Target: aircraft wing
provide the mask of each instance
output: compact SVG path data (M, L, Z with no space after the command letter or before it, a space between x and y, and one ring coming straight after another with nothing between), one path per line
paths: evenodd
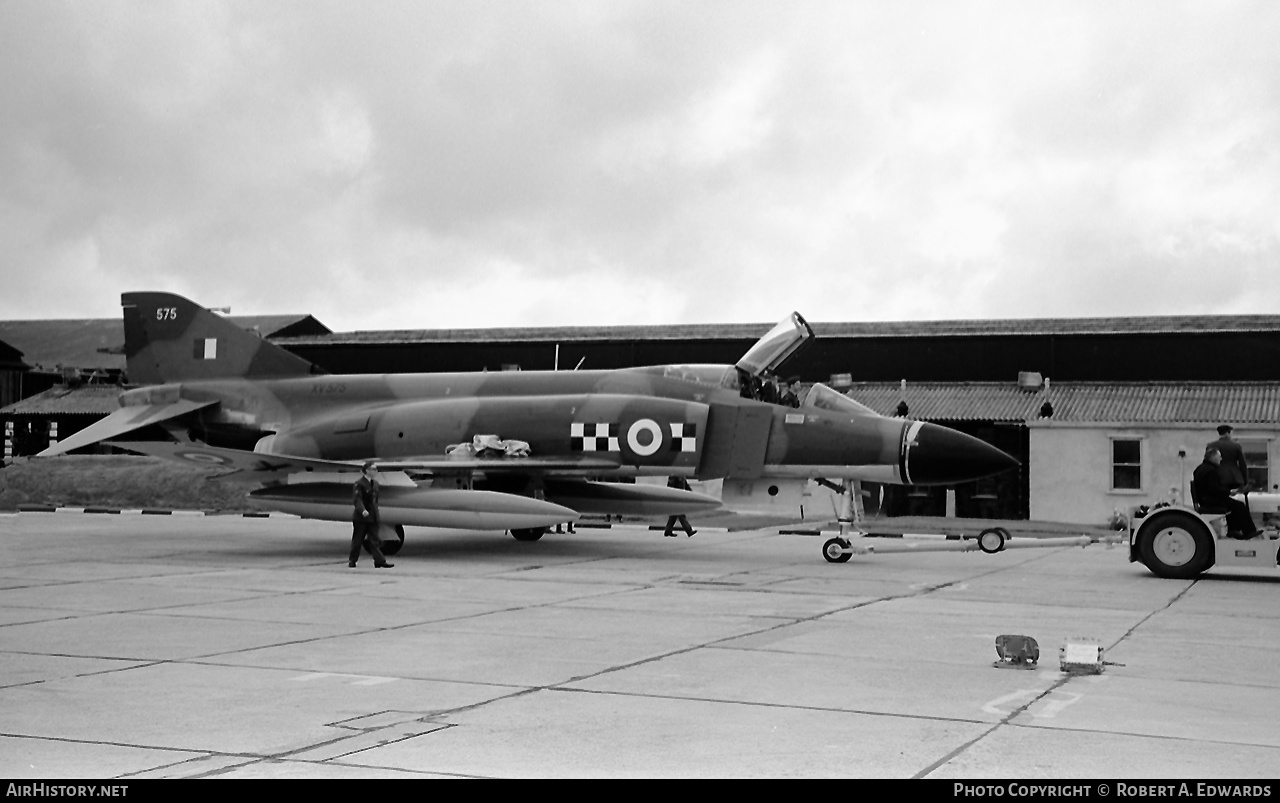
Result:
M211 446L201 443L184 443L161 441L128 441L109 444L117 447L164 459L198 465L208 468L224 468L231 471L258 474L271 474L305 472L357 472L364 461L339 461L252 452ZM616 468L617 461L585 456L578 458L502 457L498 458L452 457L394 461L374 460L380 471L412 471L436 473L483 471L491 473L548 473L581 474Z
M173 419L216 404L218 400L208 401L194 401L181 399L173 403L122 407L114 411L106 417L39 453L36 457L51 457L113 438L150 425Z
M536 456L483 458L478 457L456 458L446 457L427 459L395 461L376 460L379 471L415 471L431 473L439 473L481 471L488 473L507 473L522 474L526 473L585 474L614 469L619 466L619 461L605 458L584 456L575 458L545 458Z
M208 468L224 468L233 471L264 474L287 472L321 471L325 472L344 471L358 471L361 464L357 462L346 462L266 454L211 446L201 443L183 443L168 441L115 441L108 444L116 447L163 459L197 465Z

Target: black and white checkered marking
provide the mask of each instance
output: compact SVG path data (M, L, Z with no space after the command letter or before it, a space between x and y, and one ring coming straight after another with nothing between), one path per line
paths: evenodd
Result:
M571 426L572 451L591 452L620 452L619 434L617 425L612 423L595 423L573 422Z
M697 452L696 425L692 423L669 423L672 438L671 443L671 451L690 453Z

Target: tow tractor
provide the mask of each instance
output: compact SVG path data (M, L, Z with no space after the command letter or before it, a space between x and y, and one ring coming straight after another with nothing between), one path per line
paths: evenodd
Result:
M1136 510L1129 516L1128 533L1131 562L1140 562L1158 576L1175 579L1195 579L1213 566L1276 570L1280 546L1280 493L1253 493L1240 498L1247 503L1260 535L1246 541L1229 537L1225 514L1201 510L1192 484L1193 505L1163 502ZM993 554L1015 547L1050 547L1122 542L1124 534L1089 526L1046 522L918 517L866 520L856 502L859 492L857 484L849 481L841 492L845 500L840 518L840 534L823 543L823 557L830 563L844 563L854 554L930 551L980 551ZM938 534L948 536L945 542L903 538L875 538L875 534ZM1011 530L1026 537L1010 542Z
M1181 504L1160 503L1147 510L1140 510L1130 519L1130 562L1140 562L1161 578L1194 579L1213 566L1277 570L1277 554L1280 550L1280 493L1253 493L1244 497L1260 533L1252 540L1229 538L1225 514L1202 512L1196 503L1189 507Z
M1280 493L1251 493L1246 499L1260 535L1246 541L1229 537L1225 514L1200 511L1196 506L1162 502L1148 508L1140 508L1130 517L1128 531L1130 562L1140 562L1161 578L1195 579L1214 566L1222 567L1278 570L1277 559L1280 554ZM884 520L859 521L856 525L842 521L842 532L822 545L825 560L835 563L847 562L853 554L937 551L981 551L991 555L1015 547L1051 547L1123 542L1124 534L1083 526L1049 522L904 517ZM874 537L891 533L936 534L947 535L947 541ZM1011 530L1023 537L1010 542Z

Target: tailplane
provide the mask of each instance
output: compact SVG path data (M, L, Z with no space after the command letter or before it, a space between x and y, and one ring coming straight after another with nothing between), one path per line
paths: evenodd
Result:
M159 292L137 292L122 294L128 381L134 384L158 384L192 380L248 377L259 378L301 376L322 372L307 361L277 346L181 296Z

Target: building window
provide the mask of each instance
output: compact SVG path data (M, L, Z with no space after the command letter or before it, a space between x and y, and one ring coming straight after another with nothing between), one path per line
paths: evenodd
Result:
M1112 439L1112 490L1141 490L1141 439L1120 439Z
M1248 470L1247 481L1252 488L1263 490L1269 490L1269 443L1265 440L1240 439L1238 442L1242 450Z

